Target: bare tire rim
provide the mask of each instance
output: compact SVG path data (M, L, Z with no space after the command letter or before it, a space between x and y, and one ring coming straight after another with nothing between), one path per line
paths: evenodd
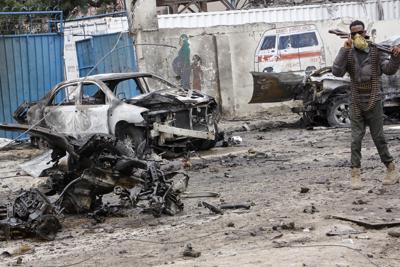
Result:
M335 108L334 113L334 117L338 124L343 125L350 125L350 108L348 103L341 103Z

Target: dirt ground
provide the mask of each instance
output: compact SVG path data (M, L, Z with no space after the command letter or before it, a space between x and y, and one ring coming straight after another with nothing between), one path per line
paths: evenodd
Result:
M184 198L185 210L177 216L156 218L133 209L126 217L106 218L104 223L94 224L92 220L84 216L65 217L62 230L53 242L42 242L32 239L0 242L0 266L15 266L19 261L21 266L252 266L400 266L400 238L388 236L389 231L400 231L400 227L371 230L350 222L332 219L331 214L374 223L400 222L400 185L382 187L381 183L385 171L368 132L365 138L363 152L363 172L364 188L356 192L349 189L350 130L318 128L307 130L296 127L297 116L282 116L284 122L248 121L250 131L233 132L244 140L241 144L226 148L216 148L203 154L201 158L193 159L188 192L216 192L221 195L216 198ZM43 152L24 147L0 153L0 195L3 202L21 187L27 188L41 181L24 175L17 165ZM385 130L391 153L400 162L400 127L388 125ZM198 204L202 201L215 205L242 203L251 204L251 209L224 210L224 215L216 214ZM197 258L183 256L184 248L190 243L195 251L202 252ZM245 121L222 122L224 128L241 130ZM12 257L5 257L4 251L11 253ZM339 235L328 236L328 232Z

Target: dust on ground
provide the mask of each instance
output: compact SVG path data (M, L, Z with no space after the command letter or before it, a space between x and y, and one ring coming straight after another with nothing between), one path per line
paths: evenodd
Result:
M261 122L228 121L220 124L227 129L251 131L232 132L244 139L240 145L226 148L216 148L193 160L193 169L188 172L190 178L188 192L217 192L221 196L217 198L184 198L185 210L178 215L171 217L165 216L158 218L133 210L124 217L106 218L104 223L96 224L85 216L66 217L62 223L64 227L53 242L42 242L32 239L0 242L0 253L6 251L14 255L10 257L1 256L0 265L9 266L16 265L18 260L20 266L251 266L400 266L400 238L388 236L390 230L400 231L399 227L390 229L370 230L353 223L331 219L328 215L338 215L370 222L400 222L400 185L382 187L381 182L385 171L368 132L363 144L363 190L355 191L349 190L350 129L329 129L321 127L311 131L294 127L297 117L281 117L281 123ZM20 187L28 188L41 180L19 174L18 164L42 152L37 150L24 148L0 153L1 163L0 194L3 201ZM396 159L400 159L400 128L393 126L384 126L390 150ZM223 215L215 214L198 204L201 200L214 205L243 203L252 205L250 209L225 210ZM195 251L202 252L197 258L183 256L183 251L189 243ZM21 247L26 248L19 254Z

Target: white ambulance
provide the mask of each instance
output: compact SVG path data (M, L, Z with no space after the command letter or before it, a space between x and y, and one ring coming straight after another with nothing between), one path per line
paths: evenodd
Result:
M325 61L324 48L322 40L315 25L300 25L298 26L294 26L267 30L262 36L255 52L255 72L293 72L306 71L307 73L319 68L325 67Z

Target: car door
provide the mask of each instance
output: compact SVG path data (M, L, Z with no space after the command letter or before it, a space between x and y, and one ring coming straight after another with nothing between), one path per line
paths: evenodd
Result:
M257 66L256 71L268 72L273 72L275 63L277 58L276 55L277 55L276 42L276 35L274 34L275 35L270 35L264 36L262 40L260 42L256 50L255 60L256 66Z
M72 83L70 84L64 85L59 88L55 90L49 101L44 109L44 119L45 123L50 129L59 133L63 133L69 135L74 135L75 131L76 112L76 103L78 98L80 83Z
M108 115L108 111L110 107L110 104L106 96L99 83L91 81L84 81L80 88L80 93L79 100L76 106L76 114L75 127L81 136L86 135L97 133L110 133L109 128L108 122L109 120Z

